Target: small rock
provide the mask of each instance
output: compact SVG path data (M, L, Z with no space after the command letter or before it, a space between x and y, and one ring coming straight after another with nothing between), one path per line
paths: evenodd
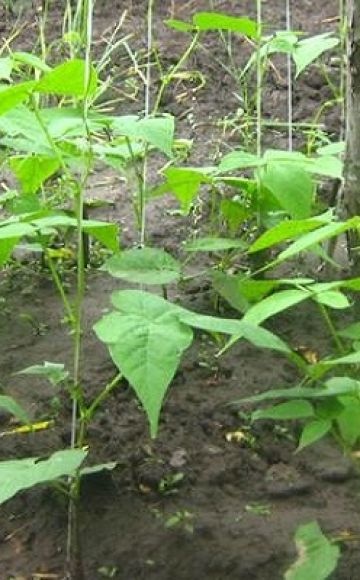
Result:
M186 464L187 460L187 452L184 448L180 448L176 450L175 450L171 457L169 462L172 467L176 468L181 467Z
M267 491L270 496L279 498L308 493L311 489L311 484L310 480L303 476L294 468L283 463L279 463L271 466L267 471L265 476L266 488Z
M344 457L342 457L335 461L336 460L331 461L327 460L317 463L313 468L314 475L319 479L331 483L341 483L346 481L350 479L355 476L355 471L353 466L350 460L349 460Z

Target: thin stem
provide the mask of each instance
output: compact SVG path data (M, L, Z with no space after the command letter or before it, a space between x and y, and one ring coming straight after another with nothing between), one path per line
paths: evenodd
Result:
M161 86L160 86L152 113L155 115L158 111L160 107L164 92L167 87L172 81L178 72L182 67L193 51L198 43L200 35L200 31L197 31L193 37L191 42L180 58L178 62L173 67L162 79Z
M73 311L69 301L67 297L62 283L53 261L48 250L45 248L45 254L48 265L55 285L59 293L63 303L64 309L67 315L69 322L73 327L75 320Z
M86 410L85 413L87 423L91 420L95 413L98 408L115 388L116 388L123 377L122 373L118 373L105 387Z
M345 349L340 338L337 333L336 329L327 308L322 304L318 303L320 311L324 319L336 346L340 354L344 354L345 350Z

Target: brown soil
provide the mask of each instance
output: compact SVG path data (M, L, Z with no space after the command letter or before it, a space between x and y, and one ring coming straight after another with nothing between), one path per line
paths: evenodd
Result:
M292 537L299 524L317 520L329 536L336 537L348 531L356 538L360 532L360 518L358 514L359 480L331 440L295 456L295 433L265 421L250 428L247 418L226 403L266 388L292 384L297 379L295 369L282 357L240 343L218 360L213 357L216 347L207 336L199 334L194 347L187 353L171 387L163 411L158 439L150 442L146 422L132 391L125 385L118 389L101 409L89 430L90 462L118 461L118 467L111 473L90 476L84 481L80 509L80 533L83 573L86 580L112 577L123 580L194 580L198 578L217 580L277 580L296 557ZM44 361L63 362L71 369L72 339L61 320L63 315L59 299L46 275L26 266L19 274L12 269L2 275L1 294L7 300L0 314L1 359L0 363L1 383L7 392L17 397L37 419L47 417L55 393L60 399L60 407L54 415L56 427L44 432L1 438L0 459L44 455L70 444L70 405L65 393L57 393L38 379L13 376L17 370ZM2 506L0 541L0 579L64 578L67 514L66 501L51 490L43 487L23 493ZM234 83L206 52L198 51L191 64L209 78L205 87L194 95L187 85L183 102L175 102L181 86L166 95L164 109L179 116L178 135L195 139L191 163L206 162L224 146L221 131L207 122L232 113L237 106ZM111 291L122 286L99 271L88 273L83 352L83 381L90 400L116 372L105 349L96 338L91 328L108 306ZM160 199L150 205L148 228L149 242L177 254L179 246L191 230L192 221L169 214L174 201ZM293 345L305 344L323 353L331 347L322 325L308 305L277 319L274 329ZM111 171L94 174L90 195L110 199L114 204L93 214L122 224L124 246L134 241L130 200L118 194L123 185ZM294 9L294 28L314 33L329 30L327 20L337 14L337 0L300 1ZM296 89L296 119L310 120L316 105L330 94L315 68L303 76ZM130 8L129 29L139 31L138 47L144 25L144 2L111 2L99 0L94 23L100 33L114 22L114 9ZM206 283L172 290L172 297L193 310L212 313L211 294ZM160 22L170 15L167 2L160 5L156 38L170 63L180 54L183 37L167 30ZM333 578L337 580L358 580L360 560L357 540L342 544L343 559ZM286 86L271 77L265 101L265 114L285 118ZM275 28L284 25L283 2L270 0L264 3L264 18ZM235 14L253 15L253 2L213 2L216 9ZM209 6L208 1L175 2L178 18ZM187 512L192 531L182 524L169 528L165 524L172 515ZM252 435L251 443L229 441L229 434L239 430ZM183 479L168 492L160 491L161 483L179 473ZM327 130L337 133L339 126L337 110L325 118ZM271 147L285 147L285 135L271 133ZM222 56L216 37L208 39L208 48ZM54 29L60 20L55 8L51 18ZM2 431L8 427L8 416L1 416ZM23 46L31 46L31 34ZM130 107L139 110L139 102Z

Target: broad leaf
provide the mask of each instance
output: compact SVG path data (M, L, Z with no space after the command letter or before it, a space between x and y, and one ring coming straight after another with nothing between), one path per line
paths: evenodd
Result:
M91 64L90 71L90 77L88 80L88 86L86 86L86 65L85 61L78 59L73 59L61 64L49 72L44 74L40 80L35 86L35 90L42 93L81 98L87 96L93 96L97 87L97 74L95 69Z
M151 436L155 437L157 433L160 410L166 392L179 364L182 353L190 346L193 336L191 329L180 321L174 312L172 305L156 296L142 292L125 292L113 294L113 302L120 311L106 315L95 325L94 329L100 340L108 344L109 350L113 360L135 391L140 400L149 419Z
M288 570L284 576L285 580L326 580L336 568L340 555L339 547L328 540L321 530L321 529L316 521L300 526L297 530L295 536L295 541L298 553L298 558L292 566Z
M172 150L174 138L174 119L172 116L154 117L148 117L140 119L136 116L132 115L131 116L115 117L111 118L111 129L115 135L122 135L130 138L142 140L152 145L170 157L172 156Z
M296 65L296 76L303 72L307 66L313 62L321 55L328 50L335 47L339 44L339 39L332 36L332 33L324 33L310 38L299 41L293 53L293 57Z
M21 491L42 483L50 482L64 476L70 476L74 475L88 453L80 449L70 449L56 452L47 459L37 457L0 462L0 505Z
M244 169L248 168L257 167L264 164L264 161L255 155L242 150L235 150L228 154L223 157L218 167L218 172L223 173L233 171L237 169Z
M311 297L311 293L307 290L293 289L283 290L266 297L260 302L250 308L246 313L243 319L243 321L249 322L255 324L259 324L271 317Z
M16 374L32 375L44 377L49 380L51 384L56 385L64 381L68 377L69 373L65 369L64 364L60 363L54 363L46 361L41 365L33 365L22 370L17 372Z
M207 31L214 30L226 30L239 33L250 38L256 38L258 30L256 22L247 18L238 18L221 13L211 12L198 12L193 17L193 23L201 30Z
M58 159L39 155L32 155L28 157L12 157L9 162L10 167L19 181L22 187L22 191L27 194L32 193L36 193L44 182L48 178L56 173L60 166Z
M107 260L102 269L108 272L113 276L119 278L135 283L163 285L168 284L180 278L181 266L179 262L172 257L171 255L160 249L151 248L145 247L146 248L133 249L125 251Z
M208 237L204 238L200 238L189 241L184 244L184 249L189 252L213 252L224 251L234 249L238 249L245 250L247 246L246 242L238 239L223 238L217 237Z
M325 436L331 429L332 425L332 421L325 419L318 419L308 423L304 428L301 434L297 452L310 445L314 443Z
M316 219L310 220L285 220L275 226L260 236L249 248L249 253L254 253L268 248L285 241L298 237L303 234L310 232L324 225L324 222Z
M293 420L313 417L315 413L312 404L305 400L300 399L287 402L264 409L255 411L252 415L252 420L266 419L281 420Z
M2 115L8 111L14 108L26 100L29 96L34 88L35 82L30 81L19 84L6 88L4 86L0 86L0 115Z
M261 171L260 177L262 185L269 189L280 205L293 219L304 219L310 217L314 194L314 185L310 176L300 167L294 164L276 163L268 163L266 170Z

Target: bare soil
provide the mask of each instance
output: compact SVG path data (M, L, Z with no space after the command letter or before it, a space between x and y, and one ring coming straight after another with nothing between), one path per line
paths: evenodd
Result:
M111 473L96 474L84 480L80 509L80 534L83 576L87 580L111 577L122 580L194 580L198 578L217 580L278 580L296 556L293 538L297 525L316 520L330 537L351 536L352 540L341 544L343 556L333 580L359 580L359 478L330 439L295 456L297 430L289 430L265 421L250 428L248 419L227 403L258 391L293 384L297 377L295 369L281 357L240 342L220 359L214 359L216 345L200 332L194 345L186 355L166 398L157 440L150 441L146 421L131 389L124 383L101 408L89 430L90 463L117 461L119 466ZM54 413L54 427L43 432L1 438L0 458L40 456L70 444L70 404L65 393L57 393L37 378L13 376L16 371L45 360L72 365L72 339L62 320L61 304L47 275L29 264L19 274L13 268L1 275L1 295L7 300L0 314L0 384L23 403L37 419L47 417L55 394L61 401ZM67 502L53 490L42 487L23 493L4 505L0 516L0 577L9 580L64 578L67 521ZM197 51L187 69L201 70L208 82L196 93L188 83L168 91L162 109L178 115L178 136L195 139L190 163L211 163L229 138L212 122L233 113L239 105L233 80L212 57L225 58L216 36L207 39L207 51ZM96 338L91 327L109 305L110 292L122 285L99 271L88 272L83 351L83 380L89 401L116 372L105 349ZM121 224L123 246L133 244L135 237L130 200L121 180L111 170L93 174L90 196L108 198L114 204L93 214ZM152 201L148 218L148 242L178 255L180 242L189 235L195 218L180 218L169 211L177 205L170 199ZM295 346L304 344L324 354L331 346L321 322L308 304L279 317L273 329ZM337 24L329 22L338 13L336 0L294 1L293 28L311 33L330 30ZM129 11L128 29L136 32L135 45L141 49L145 22L145 2L98 2L94 19L98 37L126 7ZM309 121L316 106L331 94L316 68L302 76L295 90L296 120ZM213 313L213 297L206 282L171 289L171 298L196 311ZM161 21L169 16L169 3L159 3L155 37L169 64L177 59L184 44L183 36L165 28ZM286 120L286 84L274 73L269 80L265 101L265 116ZM281 0L264 1L264 18L273 29L284 26L284 4ZM234 14L254 16L254 2L213 2L215 9ZM210 8L207 1L175 2L176 17L185 18L196 10ZM330 111L324 119L326 129L336 135L339 130L339 111ZM273 148L286 147L286 134L273 131L266 136ZM60 6L51 11L51 26L54 31L60 26ZM170 517L188 512L184 522L169 528L166 524ZM29 36L18 40L22 47L31 48L35 34L29 24ZM123 111L141 109L141 100L122 104ZM177 474L181 474L179 483L165 491L162 486ZM10 427L7 415L0 415L1 431ZM240 431L252 436L238 441L233 434ZM21 18L33 23L31 9ZM240 142L241 136L234 134L231 147ZM284 73L284 62L277 66L281 78Z

